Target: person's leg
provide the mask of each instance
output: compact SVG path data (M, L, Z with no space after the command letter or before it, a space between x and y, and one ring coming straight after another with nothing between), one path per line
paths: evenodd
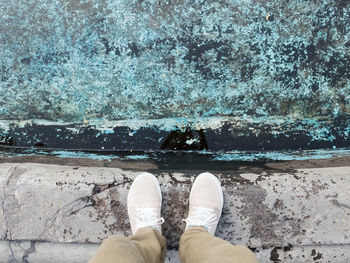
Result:
M226 241L216 237L210 234L202 227L192 227L187 230L184 233L181 237L180 242L179 256L182 263L214 263L218 262L223 263L256 263L258 262L253 252L244 246L234 246L230 243Z
M130 223L133 235L129 237L117 236L111 237L103 242L96 254L91 259L88 263L114 263L118 262L129 263L159 263L164 262L166 254L166 241L161 232L161 224L165 221L161 216L161 202L162 200L160 188L157 179L151 174L145 173L140 175L136 178L131 186L128 196L128 211Z
M223 195L221 186L219 181L216 177L209 173L203 173L197 177L192 187L189 200L189 214L186 220L186 231L180 238L179 256L182 263L214 263L218 262L223 263L253 263L257 262L255 255L247 248L243 246L234 246L228 242L214 236L219 219L221 215L223 204Z
M119 236L113 236L104 241L93 258L90 259L89 263L118 263L116 262L131 263L164 262L166 254L166 241L159 231L150 227L138 229L137 233L129 237Z

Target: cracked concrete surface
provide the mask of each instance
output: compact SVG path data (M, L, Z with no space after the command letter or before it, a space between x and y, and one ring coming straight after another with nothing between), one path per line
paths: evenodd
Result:
M35 248L33 251L34 242L31 243L27 241L18 242L18 241L10 243L13 249L12 253L9 247L9 242L0 241L0 263L8 263L27 262L44 263L51 262L64 263L68 262L73 263L86 263L98 248L98 244L73 244L59 243L35 242ZM325 245L314 245L310 246L280 247L275 248L257 249L256 248L255 253L260 263L269 262L285 262L289 263L296 262L325 262L340 263L349 262L348 253L350 249L350 245L333 246ZM179 263L178 254L176 250L168 250L168 251L165 263Z
M3 190L4 197L1 203L4 215L4 219L6 228L6 238L12 239L12 232L13 227L19 223L20 206L21 206L16 197L16 190L17 182L20 177L26 170L18 167L14 167L9 170L10 175L4 183Z
M0 263L9 263L7 262L15 263L24 262L28 263L32 262L39 263L55 262L64 263L68 262L71 263L86 263L96 251L99 245L95 244L65 244L61 243L33 242L24 241L20 242L16 241L11 243L3 241L0 241ZM165 263L180 263L177 255L177 251L173 250L169 250L166 259ZM11 252L10 245L13 250Z
M5 215L4 203L5 199L5 188L6 182L10 173L9 171L11 168L7 166L0 166L0 185L1 189L0 194L0 223L1 221L0 228L0 239L6 239L7 235L7 229L8 229L6 220Z
M255 250L261 262L308 262L312 260L318 262L343 262L350 261L350 202L348 196L350 188L349 167L331 167L293 170L271 169L264 171L248 172L244 170L217 172L223 185L225 201L223 214L218 226L217 235L235 244L244 244ZM130 234L129 224L126 208L126 198L131 182L141 172L114 168L87 167L35 164L5 164L0 164L0 197L2 210L0 210L0 262L41 262L39 251L43 245L49 247L48 251L55 246L61 246L61 250L70 251L75 246L94 251L102 240L113 234ZM196 174L192 171L180 172L154 172L160 182L163 194L163 215L166 220L163 226L163 232L167 239L169 249L177 249L179 238L184 228L182 218L186 217L189 191ZM59 257L50 262L61 262ZM81 258L91 254L83 252ZM330 257L335 257L335 261L328 261ZM170 262L176 262L173 255ZM72 260L68 262L82 262Z

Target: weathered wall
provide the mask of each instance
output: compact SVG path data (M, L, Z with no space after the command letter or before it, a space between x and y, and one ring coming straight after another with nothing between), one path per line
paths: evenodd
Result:
M0 0L0 70L0 119L42 119L54 121L78 121L104 118L109 120L143 118L218 116L265 116L278 115L303 118L316 116L330 118L349 112L350 108L350 10L350 2L345 0L281 1L248 0L242 1L170 0L166 1L146 0L105 0L36 1Z
M146 0L104 0L36 1L0 0L0 136L0 144L34 147L40 146L88 149L160 149L171 130L187 127L193 130L205 129L201 141L205 136L208 142L203 147L196 136L178 135L184 137L184 147L162 147L168 149L200 150L205 149L212 151L306 149L349 147L350 128L350 2L345 0L281 1L248 0L242 1L170 0L166 1ZM188 146L187 141L196 143Z

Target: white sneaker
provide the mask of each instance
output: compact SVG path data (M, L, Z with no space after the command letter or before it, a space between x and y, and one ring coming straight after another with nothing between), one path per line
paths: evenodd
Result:
M132 184L128 194L127 204L128 208L128 212L132 233L135 234L138 229L145 227L151 227L157 229L161 234L161 224L165 221L161 216L161 207L162 199L160 187L158 182L155 176L149 173L143 173L136 177Z
M213 175L209 173L202 173L196 178L194 182L190 193L189 202L189 211L188 218L183 220L186 222L186 231L189 227L196 226L201 226L205 228L210 234L214 235L217 227L218 222L221 216L223 205L223 195L221 185L219 180Z

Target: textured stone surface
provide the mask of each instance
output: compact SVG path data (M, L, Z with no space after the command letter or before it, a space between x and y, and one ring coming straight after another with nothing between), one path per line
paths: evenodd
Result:
M10 261L12 255L11 250L9 246L9 242L7 241L0 241L0 256L1 254L0 261L2 263L6 263Z
M29 242L25 241L15 242L0 241L0 263L15 263L19 262L38 263L44 263L48 262L57 263L80 263L87 262L90 257L96 252L98 245L92 244L66 244L58 243L36 242ZM257 249L255 253L260 263L271 262L275 263L282 262L298 263L303 262L316 262L321 263L325 262L332 263L341 263L348 262L350 245L333 246L331 245L312 245L305 247L289 247L279 248ZM165 263L180 263L177 250L168 250Z
M98 245L94 245L90 244L89 245L81 244L64 244L27 241L15 241L11 242L5 241L0 241L0 252L2 252L0 255L0 263L13 263L28 262L34 263L49 262L56 263L61 262L74 263L87 262L88 260L98 248Z
M0 1L0 69L0 119L18 120L37 119L74 122L86 120L150 119L168 117L231 116L262 116L269 117L275 115L306 118L320 117L330 119L349 112L350 94L349 82L350 4L348 0L280 1L249 0L245 1L177 0L172 1L138 0L80 0L43 2L34 0L24 1Z
M7 231L8 227L7 226L8 224L5 217L5 202L4 204L5 198L5 186L8 178L11 173L11 171L10 173L11 167L7 166L0 166L0 223L0 239L6 239L7 235Z
M18 263L22 262L31 263L85 263L89 260L96 251L99 245L95 244L69 244L57 243L37 242L17 241L9 242L0 240L0 263ZM169 250L166 259L165 263L180 263L176 250Z
M247 173L242 170L219 172L215 173L220 177L224 188L225 204L222 217L218 227L217 235L235 244L244 244L254 248L306 246L317 244L336 245L349 244L350 230L350 205L347 196L349 189L349 167L327 168L294 170L284 171L280 169L267 169L263 172L259 171ZM96 243L113 234L130 234L126 208L126 195L131 182L139 172L119 169L31 164L2 164L2 168L10 167L7 178L0 187L5 190L2 202L5 218L0 222L7 227L7 240L34 240L60 242ZM187 200L191 184L196 174L193 170L185 172L161 172L155 173L161 184L164 199L163 214L166 221L163 226L163 232L167 239L169 248L177 248L178 240L184 228L184 224L181 219L185 217L187 212Z
M350 245L342 245L338 246L326 245L313 245L309 246L304 246L288 247L272 248L261 250L256 250L255 253L258 259L258 261L262 263L267 262L271 262L276 263L280 262L297 263L303 262L334 263L340 263L349 262L349 255Z

